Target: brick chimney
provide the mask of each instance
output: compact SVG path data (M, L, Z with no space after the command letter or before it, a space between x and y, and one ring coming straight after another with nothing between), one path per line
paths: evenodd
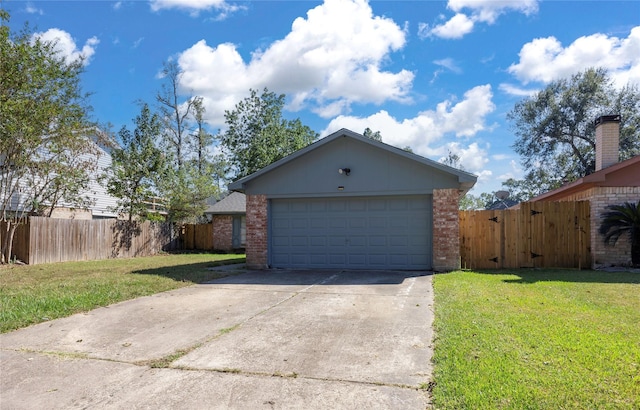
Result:
M619 131L620 115L605 115L607 116L602 116L595 120L596 130L596 161L595 172L615 164L619 161Z

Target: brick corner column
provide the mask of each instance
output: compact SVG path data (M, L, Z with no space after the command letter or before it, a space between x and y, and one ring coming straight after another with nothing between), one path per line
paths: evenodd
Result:
M433 267L434 271L445 272L460 269L461 264L460 259L459 207L459 203L460 193L458 189L437 189L433 191Z
M246 200L246 266L250 269L264 269L268 268L268 264L267 251L268 247L267 240L267 199L265 195L247 195Z

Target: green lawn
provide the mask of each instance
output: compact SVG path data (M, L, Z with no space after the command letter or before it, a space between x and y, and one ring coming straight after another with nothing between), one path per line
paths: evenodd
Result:
M434 276L435 300L435 383L433 394L436 409L640 409L640 273L561 270L514 270L490 272L456 272Z
M127 259L116 259L86 262L72 262L26 266L0 266L0 332L5 332L40 322L65 316L121 301L211 280L227 274L207 269L215 265L245 262L244 255L221 254L197 254L173 254Z

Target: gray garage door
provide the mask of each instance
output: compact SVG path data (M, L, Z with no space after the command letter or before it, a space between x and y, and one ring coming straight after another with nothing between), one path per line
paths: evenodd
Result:
M294 199L274 199L271 203L270 253L272 266L278 268L399 269L416 270L431 269L432 229L432 196L414 196Z

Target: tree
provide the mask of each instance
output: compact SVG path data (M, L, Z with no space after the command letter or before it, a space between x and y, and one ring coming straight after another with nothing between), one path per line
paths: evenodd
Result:
M166 81L162 86L161 91L157 93L156 100L159 104L159 109L164 125L164 136L167 147L173 151L178 170L182 167L186 155L185 148L187 141L187 128L189 124L189 119L193 112L196 99L190 97L184 102L180 102L179 85L182 73L175 61L164 62L162 73ZM200 107L202 108L201 99L199 99Z
M564 181L572 181L595 171L595 129L594 120L603 115L620 114L622 118L620 125L620 157L624 160L640 153L640 90L635 86L628 85L620 89L615 88L606 70L599 68L590 68L567 79L555 81L534 96L517 103L507 117L512 123L517 139L513 147L522 159L522 163L526 172L525 179L539 186L542 192L559 187Z
M206 199L219 193L213 182L211 175L204 174L200 174L193 161L189 161L184 163L181 169L171 167L167 169L167 173L159 182L159 186L167 204L168 220L176 222L187 223L199 223L202 219L207 206Z
M459 203L459 210L482 210L486 209L495 202L495 193L488 193L484 192L477 196L472 194L468 193L461 197Z
M460 159L459 155L456 154L449 150L448 153L447 157L443 158L440 162L446 165L460 170L464 170L464 168L460 163Z
M114 211L127 214L130 222L135 216L146 220L149 216L146 203L148 199L157 195L156 183L159 176L164 174L166 170L165 158L161 150L155 146L155 142L162 131L160 118L156 115L152 115L148 106L144 104L135 120L136 127L132 134L125 126L118 132L123 147L111 151L112 163L104 176L107 192L117 198L117 206Z
M205 110L202 97L196 97L193 99L194 117L197 127L196 131L192 136L192 148L195 153L197 166L199 174L203 175L206 173L207 169L211 163L207 160L208 152L208 147L211 146L214 140L213 135L206 131L204 124L204 118Z
M366 137L372 139L376 141L382 142L382 137L380 131L377 131L373 132L368 126L364 131L362 135Z
M228 129L223 133L219 135L219 141L231 167L231 172L238 178L246 176L306 146L318 137L317 133L301 123L299 119L289 121L282 118L282 111L285 101L285 94L277 95L265 88L260 96L256 90L250 89L250 96L239 102L232 111L225 111L225 119Z
M91 203L88 193L91 174L97 169L98 141L102 136L88 117L91 109L87 102L87 95L81 91L80 78L83 71L82 60L68 61L56 51L56 44L34 38L27 27L20 33L11 33L8 26L9 12L0 9L0 124L0 185L1 221L5 221L3 239L0 243L0 263L9 262L15 229L25 216L32 214L50 215L54 208L62 203L68 207L83 208Z
M216 165L207 159L209 155L208 148L213 142L213 137L206 131L204 118L205 110L202 97L189 96L186 100L181 100L179 89L182 74L177 63L172 61L164 63L163 74L166 80L156 98L159 105L160 116L163 122L164 145L170 150L167 157L173 159L173 166L164 175L158 186L168 206L168 212L169 220L176 222L197 221L206 208L205 200L219 192L215 183Z
M624 235L628 235L631 243L631 261L633 266L640 266L640 201L637 204L629 202L619 205L611 205L607 207L608 211L602 214L603 218L599 230L600 234L604 236L604 240L605 244L611 244L615 245L619 238Z

